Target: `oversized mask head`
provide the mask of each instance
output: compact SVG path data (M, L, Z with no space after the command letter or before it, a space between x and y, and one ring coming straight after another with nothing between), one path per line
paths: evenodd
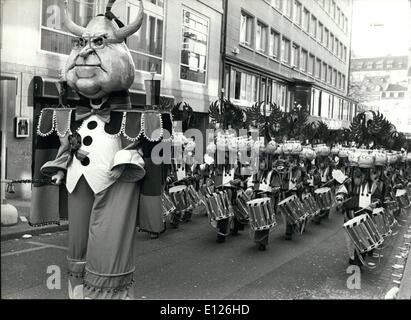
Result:
M106 97L112 92L125 90L129 89L134 80L135 66L130 53L124 41L129 36L135 33L141 26L143 19L143 7L140 0L140 9L135 21L126 26L120 27L112 20L115 18L111 11L111 7L115 0L110 0L105 15L99 15L95 17L88 23L87 27L83 27L76 24L69 18L66 5L64 23L67 29L76 36L72 41L73 46L65 67L65 76L68 84L76 91L80 94L91 99L96 99Z

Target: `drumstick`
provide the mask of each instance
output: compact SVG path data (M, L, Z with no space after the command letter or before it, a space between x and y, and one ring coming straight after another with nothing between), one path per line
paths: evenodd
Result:
M371 209L372 211L372 208L370 208L371 205L374 205L378 204L378 202L374 202L370 204L370 206L369 206L365 208L363 208L355 212L354 214L356 214L362 211L367 210L369 211Z

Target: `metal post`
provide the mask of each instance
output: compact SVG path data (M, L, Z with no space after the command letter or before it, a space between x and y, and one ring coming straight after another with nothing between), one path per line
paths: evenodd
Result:
M4 99L2 105L2 140L1 161L1 181L5 181L6 177L6 153L7 147L6 149L7 139L7 104L6 102L8 101L7 96L7 90L2 90L4 95ZM3 186L2 184L1 189L1 204L5 204L6 203L5 198L5 185Z

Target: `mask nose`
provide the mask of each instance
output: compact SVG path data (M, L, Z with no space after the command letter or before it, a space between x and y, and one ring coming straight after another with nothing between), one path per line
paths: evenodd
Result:
M86 46L80 51L79 56L83 58L84 59L86 59L89 55L94 53L94 49L93 49L88 45Z

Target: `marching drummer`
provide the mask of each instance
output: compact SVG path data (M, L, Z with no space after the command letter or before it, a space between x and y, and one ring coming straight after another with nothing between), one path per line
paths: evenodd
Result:
M318 173L320 177L321 178L315 182L319 183L315 185L316 188L320 188L320 186L325 184L331 180L332 178L330 165L328 156L325 156L321 155L316 157L316 164L318 169ZM328 218L329 214L329 208L328 210L322 209L320 213L313 218L313 222L317 224L320 224L323 219Z
M344 213L344 222L345 222L363 213L371 213L376 204L372 202L372 194L370 176L370 170L374 165L372 156L368 158L363 158L362 161L349 163L353 166L352 175L352 186L348 193L344 195L344 200L347 200L341 205ZM365 258L365 254L358 254L352 241L346 233L346 239L349 258L349 264L362 266Z
M246 193L248 194L251 199L267 197L271 193L264 192L260 190L260 184L265 183L270 186L271 181L266 181L270 171L268 167L268 158L264 151L265 150L260 150L259 160L259 164L257 173L250 177L248 180ZM265 251L269 241L269 235L270 229L266 229L262 230L254 230L254 241L258 246L258 250Z
M298 160L298 156L291 156L291 154L288 158L289 166L287 174L285 177L285 186L282 188L285 189L285 197L288 197L294 194L300 199L304 188L303 182L303 170ZM286 220L285 240L292 240L292 236L294 232L294 226Z

